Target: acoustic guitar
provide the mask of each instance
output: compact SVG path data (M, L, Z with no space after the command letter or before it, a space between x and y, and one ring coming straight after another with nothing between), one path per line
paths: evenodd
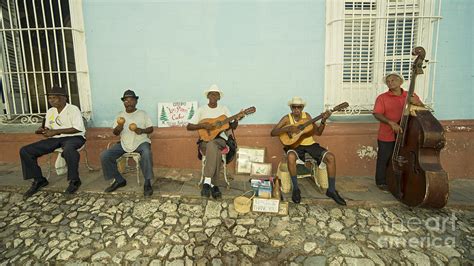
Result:
M303 139L312 135L314 130L313 123L321 119L324 116L321 114L314 118L309 120L305 119L297 122L297 123L283 127L284 128L294 126L299 127L297 128L301 131L297 133L292 133L286 132L279 135L280 140L283 145L293 148L299 145ZM333 112L339 111L349 106L348 102L343 102L330 110L331 114Z
M214 126L211 130L201 129L198 130L198 132L200 139L204 141L208 141L212 140L218 136L222 131L229 129L230 125L229 122L236 119L238 116L243 114L245 116L253 113L257 111L255 107L250 107L230 117L225 116L227 115L222 115L216 118L210 118L201 120L199 123L206 123L210 124Z

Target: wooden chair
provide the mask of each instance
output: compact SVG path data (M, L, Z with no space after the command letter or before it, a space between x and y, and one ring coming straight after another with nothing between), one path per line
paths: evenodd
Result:
M318 165L317 161L313 159L310 155L306 153L304 160L298 159L296 163L297 165L297 178L303 178L310 177L314 181L317 188L323 194L328 187L328 179L327 174L326 165L323 161Z

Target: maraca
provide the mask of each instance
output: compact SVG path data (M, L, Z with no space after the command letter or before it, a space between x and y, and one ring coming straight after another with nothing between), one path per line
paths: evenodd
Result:
M131 123L129 126L129 128L131 131L135 131L137 129L137 125L135 123Z
M120 116L117 120L117 122L119 125L123 125L125 122L125 118L121 117Z

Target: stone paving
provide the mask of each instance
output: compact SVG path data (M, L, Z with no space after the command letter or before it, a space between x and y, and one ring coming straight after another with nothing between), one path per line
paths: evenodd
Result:
M237 214L231 199L218 201L185 197L159 197L148 199L134 195L111 195L82 192L69 198L60 193L44 191L24 201L21 194L14 191L0 191L0 261L1 265L65 264L192 265L249 265L253 264L274 265L280 264L305 265L472 265L474 261L474 211L470 208L445 208L441 210L413 209L400 205L385 207L345 207L311 204L297 205L290 203L289 214L284 216L262 213Z

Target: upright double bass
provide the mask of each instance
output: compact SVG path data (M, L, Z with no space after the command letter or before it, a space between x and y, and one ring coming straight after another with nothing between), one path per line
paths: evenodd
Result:
M412 54L417 56L412 66L410 85L402 114L400 125L402 132L397 135L395 146L391 161L387 171L387 182L389 191L399 200L403 203L410 206L415 206L437 208L441 208L445 206L447 202L449 194L448 175L443 169L440 163L440 150L444 147L446 142L443 128L439 121L435 118L429 110L422 108L414 109L410 102L410 98L414 95L415 83L417 75L423 74L423 64L426 52L423 47L415 47Z

